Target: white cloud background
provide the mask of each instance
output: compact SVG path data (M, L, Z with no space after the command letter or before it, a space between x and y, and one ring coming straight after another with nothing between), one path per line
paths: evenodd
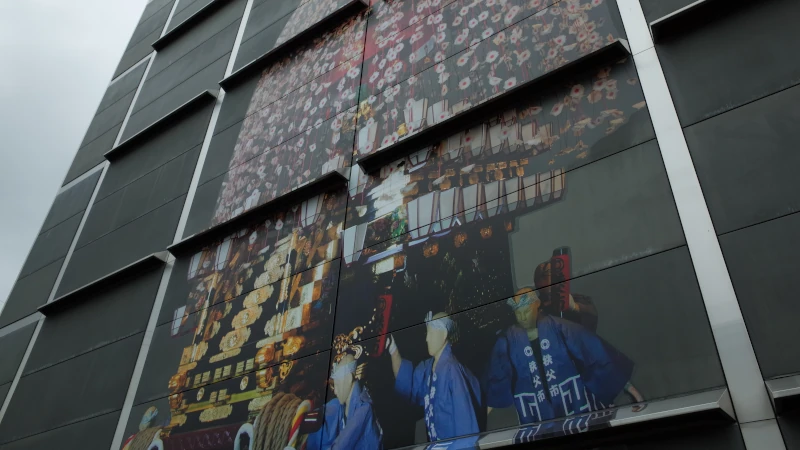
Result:
M143 0L0 0L0 309L5 302L99 103L147 1Z

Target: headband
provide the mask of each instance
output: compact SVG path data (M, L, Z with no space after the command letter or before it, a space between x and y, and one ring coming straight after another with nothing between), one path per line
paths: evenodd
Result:
M331 373L330 378L334 380L340 380L344 378L346 374L351 374L355 373L357 365L355 361L351 361L344 364L338 363L334 363Z
M508 298L506 302L513 310L517 310L531 305L537 300L539 300L536 291L531 291L512 297Z
M436 319L432 319L433 315L432 311L429 311L425 317L425 321L428 326L435 329L445 330L452 333L454 326L454 321L448 317L444 317Z

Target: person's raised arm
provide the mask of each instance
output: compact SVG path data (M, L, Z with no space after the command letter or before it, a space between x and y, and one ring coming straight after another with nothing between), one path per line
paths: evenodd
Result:
M394 339L390 334L386 341L386 348L390 355L391 360L392 368L395 378L397 378L402 362L402 358L400 354Z

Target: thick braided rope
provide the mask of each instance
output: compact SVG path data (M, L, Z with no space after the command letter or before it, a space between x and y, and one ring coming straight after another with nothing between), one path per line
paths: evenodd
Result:
M254 434L254 441L253 450L266 450L268 424L272 423L272 416L278 401L285 395L281 392L273 396L273 398L266 404L262 408L261 412L258 416Z
M130 443L128 447L129 450L148 450L150 445L157 434L160 432L161 428L147 428L137 433L133 440Z
M283 450L286 446L289 440L289 434L298 405L301 403L301 399L291 394L278 393L263 407L258 422L255 434L254 450Z

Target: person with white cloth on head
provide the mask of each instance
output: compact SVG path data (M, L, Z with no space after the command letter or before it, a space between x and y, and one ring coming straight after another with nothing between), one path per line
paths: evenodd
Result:
M330 377L333 383L335 398L325 405L325 424L320 430L309 436L307 448L312 449L331 450L344 449L379 450L383 448L383 432L373 412L372 400L368 392L355 377L357 365L356 357L350 353L345 353L339 361L333 364Z
M427 332L426 337L428 352L431 357L413 367L411 362L403 359L392 336L388 337L386 345L390 355L392 367L395 377L395 391L408 400L424 408L424 416L428 437L430 442L480 433L477 414L481 407L481 396L479 383L475 376L455 358L450 347L457 337L455 322L443 312L433 315L430 311L425 319Z

